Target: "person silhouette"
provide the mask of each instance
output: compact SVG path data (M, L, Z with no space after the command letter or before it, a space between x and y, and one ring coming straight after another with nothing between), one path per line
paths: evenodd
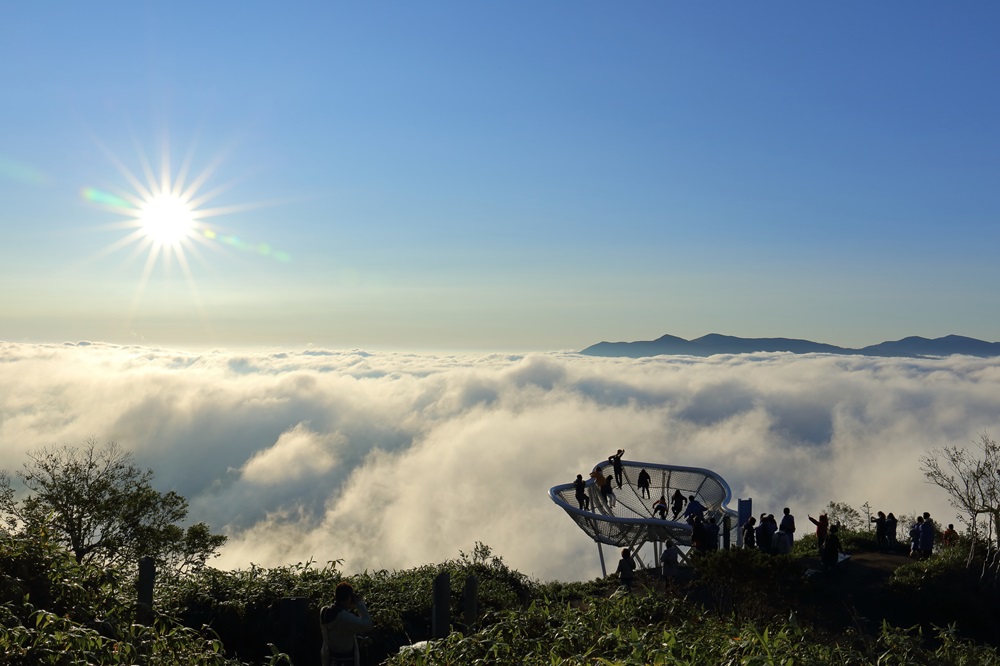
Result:
M580 509L585 510L590 510L590 500L586 493L586 484L583 479L581 474L578 474L574 482L576 499L577 499Z
M621 583L627 590L631 591L634 579L635 563L629 548L624 548L621 553L621 557L616 572L620 577Z
M616 484L619 489L621 489L623 484L623 467L621 459L625 451L624 449L618 449L616 453L608 458L612 462Z
M363 600L355 592L350 583L343 581L335 588L335 604L323 608L320 615L322 639L321 658L321 666L356 666L360 660L356 636L373 629L373 621Z
M665 542L665 548L660 556L660 560L662 567L662 573L665 583L665 587L669 587L671 581L676 575L678 568L681 551L673 540L668 538Z
M834 571L839 560L841 544L838 533L839 531L839 525L835 524L829 527L829 533L823 545L821 559L825 569L829 572Z
M676 489L671 497L671 506L673 514L673 519L677 520L688 500L683 495L679 489Z
M611 475L607 475L604 486L601 487L603 498L609 509L614 509L616 502L616 496L613 488L612 477Z
M829 532L829 520L827 514L824 513L820 515L818 520L808 515L807 516L810 521L816 526L816 533L818 553L821 558L824 550L824 544Z
M749 549L756 549L756 535L755 531L756 527L756 517L751 516L746 523L742 526L742 535L743 547Z
M652 505L653 513L663 520L666 520L667 504L664 496L662 494L659 499Z
M646 499L650 498L650 490L651 478L649 474L645 469L641 469L637 481L637 486L640 490L640 495L645 497Z
M688 519L690 523L694 517L703 518L707 509L703 504L696 499L694 495L689 495L688 499L687 506L683 513L684 517Z

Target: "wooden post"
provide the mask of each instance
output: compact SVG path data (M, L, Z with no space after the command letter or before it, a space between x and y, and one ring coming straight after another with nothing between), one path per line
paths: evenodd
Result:
M446 571L437 575L433 581L432 610L432 638L443 638L447 636L450 630L450 573Z
M151 625L153 621L153 596L155 577L155 562L152 557L144 557L139 560L139 572L137 584L137 624Z
M308 663L305 649L305 640L306 630L309 624L308 617L308 599L303 597L286 597L280 599L278 604L277 631L275 646L282 652L288 654L294 664Z
M463 598L464 613L463 614L466 630L471 632L478 622L478 577L471 575L466 578L465 582Z

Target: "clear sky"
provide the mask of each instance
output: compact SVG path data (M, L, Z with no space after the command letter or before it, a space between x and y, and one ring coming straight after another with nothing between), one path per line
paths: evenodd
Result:
M677 2L7 3L0 11L0 339L30 342L84 340L183 346L322 346L335 348L517 350L577 349L602 340L652 339L664 333L803 337L850 347L911 335L959 334L1000 341L997 258L1000 236L1000 4L989 2L712 3Z

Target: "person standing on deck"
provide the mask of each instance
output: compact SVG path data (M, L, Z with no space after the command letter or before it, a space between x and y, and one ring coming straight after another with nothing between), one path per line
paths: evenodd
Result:
M611 461L613 466L616 484L619 489L621 489L623 484L623 467L621 459L626 450L622 449L618 449L615 455L609 456L609 461Z
M642 468L638 476L637 485L640 491L640 495L648 499L650 498L650 490L651 478L649 474L645 469Z
M581 474L578 474L574 482L576 499L577 499L580 510L590 510L590 501L586 493L586 484L583 480Z

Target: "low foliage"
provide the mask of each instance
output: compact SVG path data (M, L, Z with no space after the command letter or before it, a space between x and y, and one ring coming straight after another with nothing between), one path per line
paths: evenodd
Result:
M945 550L930 559L898 568L890 589L925 622L908 630L888 626L827 631L806 608L817 599L828 599L835 587L804 577L801 557L764 555L754 550L732 550L696 556L693 582L671 585L668 593L652 572L640 572L634 595L619 589L615 578L573 583L538 583L510 568L483 543L447 562L397 571L367 571L349 578L371 607L376 626L366 647L367 664L556 664L577 665L853 664L1000 665L996 650L960 639L959 627L990 636L974 616L997 617L985 601L961 614L954 604L966 603L969 578L961 548ZM318 614L344 576L337 561L231 571L207 568L161 576L156 589L157 620L150 626L137 625L132 574L78 561L43 529L14 536L0 531L0 662L16 666L118 664L241 666L247 664L291 665L291 658L270 644L288 598L304 599L309 616L302 626L296 664L307 664L319 651ZM453 631L446 639L431 641L421 648L399 648L430 637L431 585L441 572L451 578ZM472 575L479 581L479 622L465 616L461 590ZM816 537L807 534L795 546L813 555ZM866 530L854 538L843 536L848 547L865 545ZM949 617L960 621L941 630L932 624L944 626Z
M803 568L798 560L789 555L768 555L756 549L734 549L700 554L694 559L697 584L708 591L712 606L719 615L733 617L737 620L764 621L787 616L789 607L795 607L795 596L803 575Z
M0 531L0 659L5 666L117 664L147 664L165 666L186 666L190 664L233 665L239 663L225 656L222 643L213 634L163 621L150 626L135 624L134 587L121 573L77 561L61 544L53 541L45 531L12 535Z
M850 636L839 639L823 638L807 628L787 623L738 623L731 620L701 613L686 602L662 596L621 594L580 606L537 600L523 610L498 612L489 618L486 628L475 634L452 633L447 638L405 651L387 661L387 666L441 666L459 664L591 665L624 666L642 665L715 666L722 664L810 664L893 665L914 664L938 665L979 664L994 666L1000 662L996 651L961 640L950 629L937 632L935 649L928 649L919 630L899 630L885 625L880 635L872 641Z

